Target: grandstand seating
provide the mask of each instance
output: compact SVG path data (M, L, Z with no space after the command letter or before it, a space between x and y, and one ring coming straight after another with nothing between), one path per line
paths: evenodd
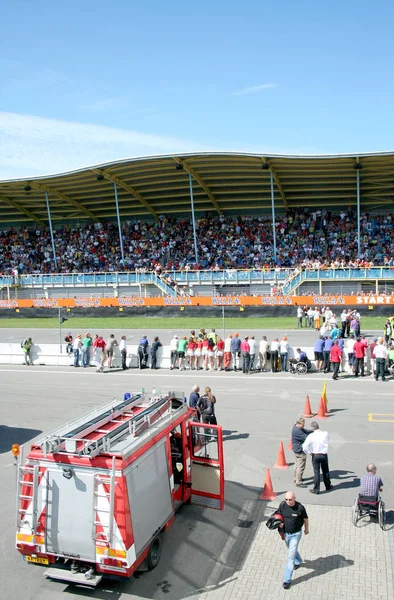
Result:
M300 267L317 269L346 266L352 267L376 264L393 267L394 231L393 222L394 214L364 214L361 219L361 257L357 259L357 228L354 212L351 208L338 214L326 211L302 209L297 213L293 210L276 217L277 261L273 257L272 221L267 216L246 216L238 217L205 215L196 219L199 263L195 265L191 219L161 218L160 222L125 221L122 225L124 265L121 260L117 226L113 223L89 223L77 226L64 226L55 231L57 265L55 269L48 230L25 227L0 231L0 257L3 274L10 274L14 268L21 274L118 272L122 271L155 270L159 271L226 270L228 279L235 269L251 269L255 271L277 267L284 268Z

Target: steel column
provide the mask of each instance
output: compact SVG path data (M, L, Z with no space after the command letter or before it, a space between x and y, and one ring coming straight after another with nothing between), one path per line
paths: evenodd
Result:
M189 184L190 192L191 206L192 216L193 232L194 244L195 256L196 266L197 266L199 262L198 257L197 238L196 234L195 219L194 208L193 189L192 180L192 176L189 172Z
M361 233L360 228L360 218L361 220L360 213L360 171L358 168L356 171L357 194L357 238L358 254L358 258L360 258L361 250L361 241L360 237Z
M121 262L123 267L125 266L124 263L124 253L122 235L120 220L120 217L118 200L117 185L115 181L114 183L114 189L115 199L117 218L118 227L120 244L121 254Z
M276 236L275 215L274 194L274 179L272 171L270 169L271 196L272 210L272 219L273 235L274 253L274 257L275 263L277 258L276 241Z
M45 192L45 194L47 209L49 224L51 238L53 254L54 258L54 263L56 271L57 271L57 265L56 252L53 233L52 223L51 218L49 201L48 192Z

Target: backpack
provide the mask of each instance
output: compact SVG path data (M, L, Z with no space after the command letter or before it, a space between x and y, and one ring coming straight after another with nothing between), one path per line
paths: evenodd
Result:
M28 341L27 339L26 339L22 341L20 345L20 346L22 349L27 345Z
M201 396L197 404L197 406L201 414L211 415L212 413L212 404L208 396Z

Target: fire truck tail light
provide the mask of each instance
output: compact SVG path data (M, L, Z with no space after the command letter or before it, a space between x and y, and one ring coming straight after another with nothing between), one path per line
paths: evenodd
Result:
M127 562L119 560L118 559L105 557L106 558L102 558L101 561L104 565L109 566L123 567L127 566Z

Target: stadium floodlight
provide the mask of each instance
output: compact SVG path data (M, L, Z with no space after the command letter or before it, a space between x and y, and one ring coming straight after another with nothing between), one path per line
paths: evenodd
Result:
M362 167L361 163L357 162L355 162L354 165L354 170L361 170L362 168Z
M182 163L178 163L177 165L176 163L176 170L183 170L183 168L184 168Z
M262 170L266 170L270 169L270 167L268 163L264 162L262 164Z
M24 187L24 191L26 192L30 192L32 189L32 187L28 184Z
M97 181L103 181L104 179L104 175L100 173L100 174L97 175Z

